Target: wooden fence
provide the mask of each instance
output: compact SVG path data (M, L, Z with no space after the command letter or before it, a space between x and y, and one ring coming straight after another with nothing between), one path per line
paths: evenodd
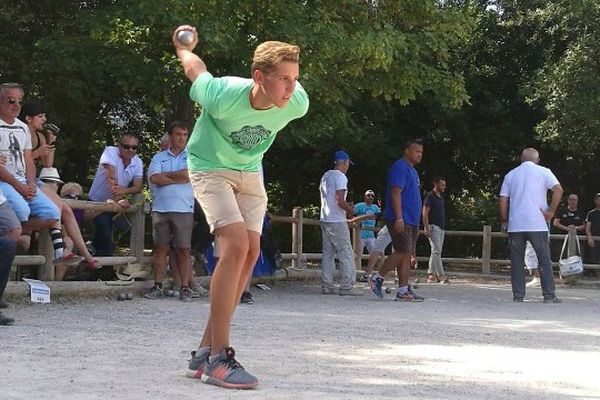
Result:
M299 269L305 269L308 260L321 260L323 253L305 253L303 249L304 226L320 226L320 220L304 218L304 211L302 207L295 207L292 211L292 216L272 216L271 222L278 224L291 224L291 253L282 253L283 258L291 261L291 267ZM506 239L508 235L501 232L493 232L491 225L484 225L481 231L445 231L446 237L467 237L482 238L481 256L477 258L441 258L446 263L453 263L480 269L482 274L490 274L492 265L509 266L511 261L504 259L491 259L492 239ZM146 210L141 194L134 198L132 207L119 211L131 216L131 231L129 256L121 257L96 257L105 266L112 266L135 262L144 263L144 253L145 219ZM38 255L28 256L17 256L14 263L20 266L40 265L40 280L54 280L53 250L47 230L41 233L38 249ZM77 200L65 200L72 208L77 209L112 212L112 208L109 204ZM355 255L357 254L356 248L360 245L360 224L352 224L351 228ZM584 264L584 269L600 270L600 264ZM563 240L566 235L562 234L550 234L550 240ZM355 256L355 262L360 269L360 262L368 255ZM586 236L576 236L580 240L585 240ZM598 241L600 246L600 237L593 237ZM419 257L422 261L427 257Z
M446 237L467 237L482 238L481 256L478 258L454 258L442 257L443 262L458 264L480 268L482 274L491 274L491 265L502 265L506 266L510 265L510 261L506 259L492 259L492 239L508 239L508 234L501 232L493 232L491 225L484 225L481 231L445 231ZM303 269L306 265L306 260L320 260L322 257L322 253L305 253L303 250L303 228L305 225L320 226L320 220L305 218L303 208L299 207L295 207L292 212L292 217L273 216L271 221L274 223L291 223L292 227L291 234L292 238L291 253L283 253L284 259L290 259L293 267ZM368 255L355 256L358 254L357 247L360 246L360 236L361 224L353 224L351 225L356 267L360 268L361 259L366 259ZM550 240L564 240L566 234L550 234ZM596 264L584 264L584 269L596 270L600 270L600 265ZM586 240L586 236L578 235L578 240ZM600 244L600 237L594 236L594 239ZM427 257L418 257L422 260L427 259ZM556 266L556 262L552 263Z

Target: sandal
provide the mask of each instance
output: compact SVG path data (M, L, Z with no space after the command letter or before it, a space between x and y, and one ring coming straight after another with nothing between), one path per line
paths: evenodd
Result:
M83 262L84 258L73 253L70 253L58 259L54 260L54 264L58 264L63 263L68 265L72 265L79 264L82 260Z
M87 268L96 270L101 268L104 266L98 260L94 259L91 262L87 261L84 263Z

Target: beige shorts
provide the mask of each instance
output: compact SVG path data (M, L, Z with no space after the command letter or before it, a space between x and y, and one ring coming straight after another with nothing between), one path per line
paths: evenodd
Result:
M206 218L212 232L222 227L235 223L242 222L246 224L246 229L262 233L263 220L267 205L267 197L263 182L261 173L232 170L215 170L213 171L189 171L190 180L196 198L204 211Z

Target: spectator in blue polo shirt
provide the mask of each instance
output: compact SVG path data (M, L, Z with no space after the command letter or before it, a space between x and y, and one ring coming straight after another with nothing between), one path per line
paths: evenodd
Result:
M194 198L187 168L187 152L185 148L189 134L189 129L184 122L176 121L170 124L168 131L170 145L168 149L158 153L153 157L148 170L148 177L153 198L152 207L152 219L154 246L154 272L155 284L144 297L153 299L164 296L162 281L166 270L169 247L173 244L177 267L181 278L180 300L188 302L191 298L189 283L191 278L190 257L191 237L193 226Z

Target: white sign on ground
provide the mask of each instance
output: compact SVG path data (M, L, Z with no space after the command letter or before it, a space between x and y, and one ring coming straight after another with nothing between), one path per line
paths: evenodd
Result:
M24 281L30 286L31 292L31 301L39 303L50 303L50 289L43 281L31 279L23 278Z

